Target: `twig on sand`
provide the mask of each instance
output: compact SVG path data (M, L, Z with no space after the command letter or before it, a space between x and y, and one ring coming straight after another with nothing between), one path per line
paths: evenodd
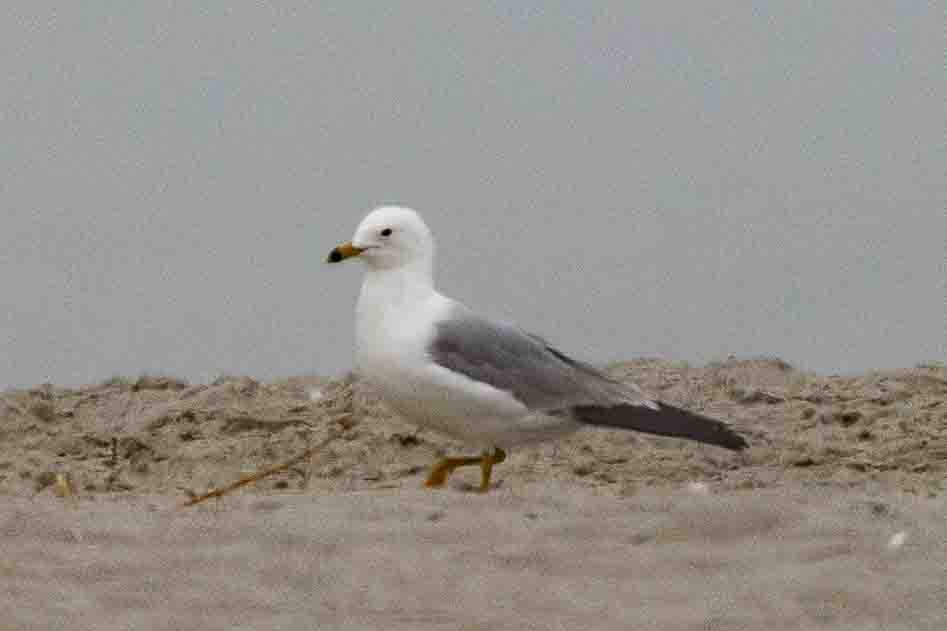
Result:
M309 458L317 451L324 447L336 437L331 435L318 444L305 450L301 453L282 463L246 476L230 484L193 497L180 506L187 507L195 505L215 497L221 497L241 487L285 470L300 462Z

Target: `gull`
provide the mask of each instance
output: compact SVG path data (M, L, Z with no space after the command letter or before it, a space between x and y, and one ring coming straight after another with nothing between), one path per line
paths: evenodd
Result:
M509 448L560 438L588 426L618 428L692 440L738 451L749 444L725 423L646 397L636 385L616 380L595 367L567 356L543 339L512 324L490 320L436 290L433 279L435 246L431 231L417 212L404 207L382 206L369 213L357 227L353 239L332 249L326 262L336 263L357 257L367 265L356 309L356 370L396 412L415 425L441 433L482 450L479 457L445 457L434 465L424 484L430 488L441 487L458 466L481 465L481 493L489 489L493 465L504 461Z

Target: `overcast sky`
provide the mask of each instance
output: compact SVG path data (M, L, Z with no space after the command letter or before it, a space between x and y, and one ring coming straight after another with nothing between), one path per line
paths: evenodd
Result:
M835 373L907 366L947 357L947 169L943 5L935 1L757 1L702 3L575 2L373 3L151 2L5 3L0 17L0 388L45 382L74 386L122 374L167 373L198 381L242 373L263 379L313 373L338 376L352 367L353 309L361 278L360 265L325 266L324 257L375 204L395 202L419 209L436 232L439 288L489 315L511 319L580 358L597 362L653 356L701 363L729 356L777 355L801 368Z

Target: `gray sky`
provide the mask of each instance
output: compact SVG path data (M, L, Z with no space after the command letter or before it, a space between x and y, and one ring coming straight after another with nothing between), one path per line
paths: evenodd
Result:
M308 373L338 375L352 367L353 309L361 278L360 266L323 266L329 247L349 238L362 215L380 202L398 202L423 212L438 239L441 290L490 315L512 319L580 358L601 362L648 355L702 363L727 356L778 355L802 368L834 373L903 366L947 357L947 168L943 12L934 1L667 3L323 3L289 8L291 3L6 3L0 12L0 388L51 381L66 386L155 371L203 381L224 373L269 378Z

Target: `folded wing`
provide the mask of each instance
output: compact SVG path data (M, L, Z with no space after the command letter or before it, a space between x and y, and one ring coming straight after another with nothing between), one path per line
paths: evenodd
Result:
M732 449L744 449L748 443L722 422L647 398L635 386L617 381L588 364L573 359L552 347L541 338L527 333L511 325L490 321L457 304L448 318L438 323L428 350L431 359L443 367L511 394L531 410L554 415L566 415L586 424L634 430L652 434L684 438Z

